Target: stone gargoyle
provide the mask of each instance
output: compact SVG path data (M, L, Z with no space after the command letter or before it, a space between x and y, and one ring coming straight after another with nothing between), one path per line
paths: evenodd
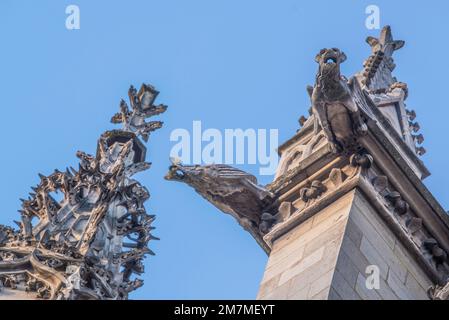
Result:
M274 202L274 195L269 191L257 184L257 179L252 175L240 170L227 165L219 164L206 165L202 166L198 165L183 165L178 161L171 159L172 163L165 178L167 180L183 182L194 188L194 190L222 211L233 216L245 230L258 230L263 234L267 233L269 229L277 218L264 210Z
M343 52L336 48L330 49L322 49L317 55L315 59L319 66L314 87L310 86L307 89L311 98L312 106L312 111L315 117L315 124L314 122L315 134L319 131L318 123L320 124L329 141L333 152L339 154L350 154L356 152L357 137L363 135L367 132L367 126L363 121L359 110L351 95L351 88L354 78L348 81L340 73L340 64L346 60L346 56Z

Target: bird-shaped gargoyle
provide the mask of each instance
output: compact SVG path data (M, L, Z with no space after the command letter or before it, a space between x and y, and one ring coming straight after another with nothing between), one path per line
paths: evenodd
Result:
M349 82L340 73L340 64L346 60L346 56L343 52L336 48L330 49L322 49L317 55L315 60L319 65L319 67L314 88L309 85L307 89L311 97L312 109L315 119L315 133L319 132L318 123L320 124L329 141L333 152L339 154L350 154L356 152L355 148L357 144L357 138L367 132L367 126L362 120L359 109L352 97L350 88L355 80L352 77Z
M269 213L264 211L274 200L274 195L269 191L257 184L257 179L252 175L240 170L227 165L219 164L206 165L202 166L198 165L183 165L177 160L171 159L172 163L165 178L167 180L179 181L187 184L194 188L196 192L202 196L223 212L232 215L245 230L257 230L263 234L266 233L276 219L276 218Z

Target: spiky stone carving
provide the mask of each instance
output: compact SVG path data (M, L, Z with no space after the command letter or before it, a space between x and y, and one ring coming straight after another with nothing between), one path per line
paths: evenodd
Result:
M138 137L148 140L149 132L161 127L162 121L145 122L145 118L165 112L166 106L153 106L158 92L151 86L143 84L138 93L132 86L129 91L132 111L128 110L124 100L120 103L121 112L112 118L112 123L123 123L123 129L104 132L98 141L97 154L93 156L80 151L76 154L80 161L78 170L71 168L63 172L57 170L48 176L40 174L40 182L26 200L22 200L21 221L17 223L21 230L0 225L0 299L4 290L16 291L42 299L128 299L128 293L143 285L143 281L134 277L144 272L143 260L146 254L154 254L147 246L149 241L157 238L151 235L152 223L156 216L146 213L144 203L150 196L148 190L132 177L135 173L148 169L151 165L145 161L146 149ZM62 194L61 200L56 199L56 193Z

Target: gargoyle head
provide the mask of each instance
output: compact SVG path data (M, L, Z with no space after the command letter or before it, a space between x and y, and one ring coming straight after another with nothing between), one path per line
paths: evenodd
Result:
M200 187L202 190L206 185L213 186L217 185L222 186L226 183L232 184L236 181L243 179L246 179L253 183L257 184L257 179L252 175L238 169L222 164L198 165L183 165L180 160L171 158L172 165L169 167L169 171L164 178L167 180L183 182L194 187Z
M167 180L184 182L189 184L197 180L201 180L201 177L204 176L204 168L200 166L196 165L182 165L180 161L175 160L171 159L172 163L167 174L163 177Z
M346 60L346 55L341 51L337 48L332 48L330 49L322 49L316 56L315 60L319 65L319 74L329 76L336 75L340 75L340 64Z
M223 183L223 180L220 181L219 176L219 171L212 165L207 165L203 166L199 165L184 165L177 159L170 159L172 164L169 168L168 172L164 178L165 180L181 182L186 184L192 187L199 193L204 196L203 192L209 194L218 187L220 189L220 182Z

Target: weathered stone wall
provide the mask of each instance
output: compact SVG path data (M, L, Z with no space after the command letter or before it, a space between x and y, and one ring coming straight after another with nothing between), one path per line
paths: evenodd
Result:
M329 299L407 299L428 299L426 292L432 283L380 217L360 193L356 193L350 214L331 287ZM380 272L380 289L368 290L365 283L367 274L365 272L368 265L377 265Z
M349 215L354 194L351 192L278 239L274 243L258 295L258 299L327 299L329 292L333 275Z

